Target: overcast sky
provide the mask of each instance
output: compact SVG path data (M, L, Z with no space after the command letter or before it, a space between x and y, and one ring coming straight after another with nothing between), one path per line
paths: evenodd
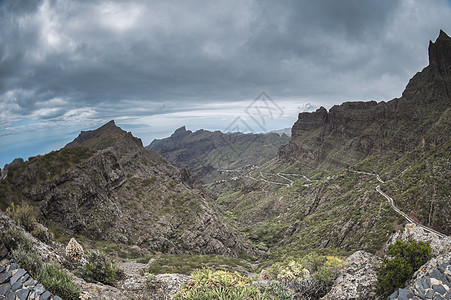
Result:
M0 0L0 166L17 157L27 157L58 149L77 136L79 131L94 128L112 119L120 126L141 138L146 146L155 138L165 137L183 124L192 130L203 128L225 130L241 121L251 130L260 131L290 127L296 121L298 113L351 100L389 100L399 96L410 78L427 65L427 48L429 40L435 40L441 28L451 34L451 1L439 0L346 0L342 1L274 0L229 0L201 1L173 0L155 1L143 0L127 1L61 0L44 1ZM267 105L272 113L252 119L252 111ZM273 100L253 101L264 91Z

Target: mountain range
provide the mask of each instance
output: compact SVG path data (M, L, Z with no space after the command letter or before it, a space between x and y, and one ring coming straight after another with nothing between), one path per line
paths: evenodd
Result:
M438 38L429 44L429 64L409 81L401 97L386 101L346 102L326 110L323 106L314 112L301 112L291 130L291 136L276 133L254 134L212 132L204 130L191 131L182 126L168 138L155 140L145 148L140 139L121 129L112 120L96 130L82 132L62 149L10 164L0 182L0 208L5 211L13 203L31 205L38 220L50 230L58 241L66 241L75 236L87 245L95 245L98 241L120 245L127 249L139 249L139 253L184 255L215 254L248 259L261 267L296 256L301 257L311 252L347 256L360 249L382 256L392 234L411 221L447 235L451 235L451 167L451 38L441 30Z

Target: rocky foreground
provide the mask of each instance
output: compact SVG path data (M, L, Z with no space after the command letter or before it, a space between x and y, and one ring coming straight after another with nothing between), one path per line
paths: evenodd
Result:
M131 299L170 299L191 277L179 274L159 274L154 276L150 285L143 271L149 265L130 260L118 261L122 274L121 279L112 286L96 282L89 283L73 274L74 267L64 250L64 246L55 242L43 243L26 232L6 215L0 212L0 227L2 231L11 228L22 231L32 242L39 255L43 261L56 263L68 273L74 283L80 290L80 299ZM396 233L389 243L393 243L395 239L404 240L412 239L431 242L433 258L416 272L412 280L406 283L405 288L400 289L391 295L388 299L437 299L451 299L451 238L440 238L433 234L425 231L419 227L410 224L402 230ZM338 276L332 288L322 300L343 299L377 299L375 292L378 268L381 262L381 258L364 251L357 251L345 260L345 267ZM28 271L16 264L2 243L0 247L0 299L62 299L58 296L51 293L29 275Z

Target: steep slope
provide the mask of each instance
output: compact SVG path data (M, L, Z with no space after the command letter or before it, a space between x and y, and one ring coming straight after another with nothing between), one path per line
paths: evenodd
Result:
M292 138L287 146L283 146L279 151L279 156L282 161L297 164L300 169L333 170L354 166L365 171L379 173L389 181L387 185L396 202L419 221L447 233L451 233L450 222L450 193L448 188L451 176L449 166L451 133L451 38L440 30L440 35L434 43L430 41L429 50L429 65L411 79L401 97L387 102L349 102L331 108L328 113L323 107L312 113L301 113L298 120L292 128Z
M27 162L11 167L8 172L7 183L10 187L10 197L18 193L25 199L38 207L42 215L42 219L95 240L105 240L170 253L206 253L255 256L256 252L250 245L244 242L233 226L227 223L219 212L207 202L200 191L192 187L192 180L187 172L177 169L155 151L146 150L142 145L141 140L122 130L111 121L98 129L81 133L76 139L61 150L33 158Z
M300 113L297 121L292 128L292 137L289 144L279 149L279 158L292 162L300 162L304 165L311 168L319 167L330 170L334 170L352 165L371 154L390 151L401 154L415 149L420 146L430 148L449 139L449 129L451 113L450 109L451 93L451 38L441 31L435 43L430 42L429 49L429 64L423 71L416 74L409 82L401 98L394 99L388 102L349 102L333 106L328 112L323 107L312 113Z
M378 185L394 200L394 204L410 217L420 223L446 234L451 234L451 195L449 187L451 180L451 98L449 93L451 86L451 39L442 30L436 41L429 46L430 64L411 79L401 98L385 102L349 102L332 107L329 112L323 107L312 113L301 113L293 127L290 143L280 148L278 157L243 177L242 188L238 191L220 196L217 201L230 216L238 221L255 244L263 249L270 249L275 260L281 254L303 253L316 249L327 251L352 251L362 249L375 253L380 250L393 232L406 222L375 189ZM380 182L374 174L379 174L384 183Z
M289 139L286 135L281 136L275 133L259 134L225 133L218 131L213 132L204 130L199 130L195 132L187 131L185 127L181 127L174 132L170 137L159 140L155 140L145 148L156 150L178 167L185 167L190 170L194 177L201 182L207 184L223 179L223 171L226 170L238 169L244 166L259 165L268 161L275 156L280 146L286 144Z

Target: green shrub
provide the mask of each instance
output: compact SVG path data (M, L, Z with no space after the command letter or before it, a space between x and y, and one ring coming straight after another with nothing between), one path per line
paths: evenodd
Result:
M101 282L105 284L111 284L118 280L118 275L119 275L116 263L103 253L103 252L95 250L87 252L86 256L87 262L80 270L80 274L86 281L91 282Z
M9 216L16 221L19 225L23 226L26 230L30 232L34 229L36 224L36 220L33 214L34 210L33 207L25 203L21 203L23 204L17 206L13 203L11 203L10 207L7 208L6 211Z
M0 236L8 250L12 251L19 248L20 247L24 249L25 250L30 250L32 247L32 243L25 235L21 230L17 229L10 228L2 232Z
M34 228L31 232L32 235L41 241L45 243L49 242L49 241L51 237L50 233L45 229L45 227L40 224L36 223Z
M221 299L239 300L244 299L275 299L273 296L261 291L258 287L251 285L251 281L249 277L240 274L236 272L233 273L225 271L213 271L209 269L205 269L201 270L197 270L192 273L192 277L188 283L184 285L174 297L175 300L188 299L196 300Z
M155 275L150 273L145 273L144 275L146 279L145 280L145 284L146 288L150 290L153 289L154 285Z
M37 278L38 275L42 266L42 262L40 257L38 253L31 249L26 249L20 244L18 248L12 251L12 256L17 264L18 264L29 273L32 277Z
M295 298L298 296L306 297L308 299L318 299L326 294L330 289L335 279L339 272L343 267L343 260L335 256L324 256L314 253L310 253L298 261L292 260L288 262L275 263L267 270L273 279L279 281L281 285L295 293Z
M45 264L40 270L37 279L45 288L54 294L57 295L66 300L78 300L80 292L79 288L74 284L69 276L66 272L55 265L51 264Z
M154 174L151 178L147 178L143 181L142 185L145 186L147 186L155 182L157 179L155 175Z
M415 271L418 269L431 258L431 251L429 243L417 242L413 240L409 240L408 242L403 242L398 240L395 244L389 246L387 253L390 258L384 258L382 265L378 273L377 293L386 298L398 288L403 287L404 283L411 278Z

